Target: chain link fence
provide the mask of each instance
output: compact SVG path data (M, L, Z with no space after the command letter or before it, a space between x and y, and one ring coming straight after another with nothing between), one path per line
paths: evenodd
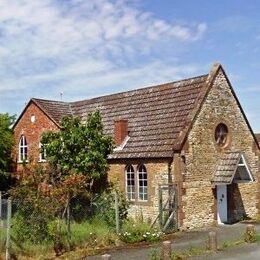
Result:
M12 202L11 200L7 198L7 194L0 192L0 241L1 255L5 255L5 259L10 259L10 248L11 232L11 228L12 206Z
M50 251L55 251L57 256L61 254L65 251L73 249L73 237L84 242L88 240L96 240L95 230L84 223L87 220L95 217L109 223L110 227L114 230L117 235L120 231L120 225L123 215L127 209L122 206L122 202L117 192L110 193L102 197L97 195L89 204L85 203L79 198L74 198L66 211L62 210L59 214L54 216L51 220L39 212L35 211L35 208L30 209L14 200L11 200L6 193L0 191L0 249L1 254L0 259L16 259L17 255L21 254L25 254L32 249L27 247L31 240L31 246L40 246L45 243L50 249ZM59 233L63 237L56 237L56 229L59 225ZM24 217L24 212L28 213L26 220L20 218ZM82 236L89 228L89 234ZM66 244L67 249L64 249L64 244Z
M109 190L111 191L93 196L90 200L82 197L71 198L70 203L63 205L58 211L52 210L56 207L52 205L53 197L44 197L40 200L34 199L27 202L23 199L10 200L6 193L0 192L0 233L1 257L7 259L18 259L20 255L26 255L26 259L36 259L38 254L42 254L41 259L45 259L48 251L48 257L59 256L78 247L82 247L95 250L95 248L119 244L123 242L130 243L141 241L157 241L163 233L160 226L156 227L155 223L149 223L140 216L137 221L126 218L129 204L124 195L119 192L114 190ZM166 208L162 202L162 209L157 220L159 224L166 213ZM163 226L170 226L173 218L169 218ZM167 209L175 212L173 208L170 208L171 203L167 202ZM26 192L25 198L31 198ZM174 201L175 193L173 193L172 202ZM165 192L169 193L168 188Z

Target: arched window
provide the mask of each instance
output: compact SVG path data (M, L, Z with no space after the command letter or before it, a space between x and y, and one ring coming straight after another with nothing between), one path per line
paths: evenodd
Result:
M226 145L228 141L228 132L229 134L228 128L225 124L221 123L219 124L218 124L215 130L215 140L218 145L222 147Z
M142 201L147 201L148 199L147 181L147 171L145 166L144 165L140 165L138 168L138 199Z
M132 165L130 165L126 167L126 188L127 198L130 200L135 200L135 174L134 169Z
M45 144L44 146L41 142L39 145L39 161L41 162L45 162L46 160L46 149Z
M26 139L24 135L22 135L19 142L19 162L27 161L28 155L28 147Z

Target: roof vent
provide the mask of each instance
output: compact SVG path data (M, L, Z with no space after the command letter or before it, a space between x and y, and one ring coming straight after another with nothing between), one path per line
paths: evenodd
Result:
M114 123L115 128L114 129L114 134L115 142L116 146L118 146L122 144L122 143L128 135L128 120L122 119L118 119L120 120L115 120Z

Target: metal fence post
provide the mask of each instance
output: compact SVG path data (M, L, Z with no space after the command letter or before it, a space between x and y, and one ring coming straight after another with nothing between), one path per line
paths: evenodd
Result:
M0 218L2 221L2 191L0 191Z
M7 219L6 236L6 260L9 260L10 258L10 234L11 222L12 206L12 202L10 198L8 198L7 203Z
M118 235L120 231L119 220L119 208L118 195L116 191L115 192L115 211L116 227L116 232Z
M3 226L2 213L2 191L0 191L0 226Z

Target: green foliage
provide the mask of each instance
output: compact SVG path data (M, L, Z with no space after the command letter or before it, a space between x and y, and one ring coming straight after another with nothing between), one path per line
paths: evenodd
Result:
M14 217L13 224L13 231L16 238L19 242L29 241L36 244L40 243L44 240L49 240L50 238L48 234L48 223L54 219L61 210L62 206L61 202L54 196L50 192L49 186L46 182L46 176L47 178L46 169L34 166L32 167L25 167L23 177L20 178L18 185L10 190L10 194L17 204L17 211Z
M108 189L100 195L97 195L93 202L94 208L94 213L98 218L103 220L110 226L114 228L115 228L116 224L115 213L115 192L117 192L112 190L113 189ZM118 204L119 214L120 226L127 217L127 211L129 207L129 204L125 197L122 193L118 192L117 191L118 200Z
M149 255L149 259L152 260L160 260L161 258L160 250L158 249L152 248L150 251Z
M73 223L72 226L72 234L71 239L74 244L81 245L87 244L87 245L95 247L98 246L105 246L118 244L119 242L117 235L115 233L107 223L101 219L97 218L99 217L95 217L90 220L86 221L85 221L79 224L80 223Z
M87 178L89 183L99 179L104 176L105 176L108 168L107 160L107 156L112 150L112 138L103 134L103 125L101 119L100 113L97 111L89 114L86 124L82 124L79 118L68 117L64 117L61 122L61 126L62 130L58 132L48 132L43 135L42 139L42 143L46 144L46 149L48 161L59 168L62 176L70 175L72 173L83 173Z
M191 247L185 250L177 251L179 250L174 250L171 254L171 259L175 260L188 259L188 258L198 256L203 255L207 253L207 250L205 248L201 247L192 247L191 245Z
M2 191L7 189L10 186L11 182L10 174L9 174L12 161L11 158L11 152L13 141L13 132L11 127L14 122L15 118L14 116L10 116L7 114L0 114L0 188Z
M93 214L90 212L92 212L90 202L91 199L89 194L86 192L82 191L81 193L77 194L77 196L71 199L70 206L71 215L71 219L77 222L81 222L85 220L90 218Z
M135 221L130 219L125 221L122 227L120 235L120 239L125 242L128 243L132 243L144 241L152 242L160 240L160 239L163 234L163 233L158 230L154 228L151 228L149 224L145 222L139 221Z
M258 233L259 234L255 234L254 237L254 241L256 242L260 242L260 234Z
M74 222L71 223L71 232L70 241L68 241L67 236L67 227L65 221L59 220L52 221L48 225L48 231L54 242L57 237L57 233L63 244L68 248L68 244L72 244L77 246L86 245L93 247L105 245L109 245L118 243L118 238L115 233L111 229L111 228L106 222L96 217L93 218L80 223Z
M123 242L121 242L118 237L105 222L97 218L94 218L80 223L74 222L71 223L71 235L69 240L67 234L67 229L66 222L63 220L57 219L49 222L47 226L48 234L51 240L44 240L40 243L36 244L28 240L22 243L22 247L17 247L17 243L12 243L12 247L20 260L19 255L28 256L28 258L25 257L25 259L53 259L53 253L54 245L56 238L57 232L58 230L60 241L62 245L62 251L64 252L69 251L73 247L79 250L71 251L70 255L64 256L64 259L79 259L83 258L86 254L86 252L93 254L97 248L107 247L111 245L118 245ZM4 242L5 234L2 234L3 238L3 244ZM80 251L84 247L84 252ZM24 259L22 256L21 259ZM1 232L0 237L1 239ZM12 230L13 233L13 227Z
M27 215L27 217L23 212L19 211L15 214L12 220L12 222L13 226L12 231L17 241L22 242L29 241L35 244L40 244L50 239L49 235L48 234L48 220L49 220L44 213L45 212L39 211L37 212L34 208L32 212L32 213Z
M58 132L48 132L43 135L42 142L45 146L49 165L43 168L35 165L25 165L17 186L11 190L12 197L17 201L19 206L15 221L16 225L15 230L15 234L17 239L22 242L26 240L36 244L46 240L51 240L59 247L65 246L71 248L72 242L68 224L65 227L61 224L60 218L66 216L68 222L70 218L68 214L81 211L82 207L81 203L74 203L70 205L71 201L77 201L78 196L84 194L84 200L89 201L94 190L95 184L99 184L100 180L105 180L108 167L107 160L107 156L112 150L112 139L103 134L103 126L101 120L100 112L94 112L88 116L86 124L82 124L78 118L66 117L62 119L61 126L62 130ZM103 184L95 186L104 188L106 182L100 182Z

